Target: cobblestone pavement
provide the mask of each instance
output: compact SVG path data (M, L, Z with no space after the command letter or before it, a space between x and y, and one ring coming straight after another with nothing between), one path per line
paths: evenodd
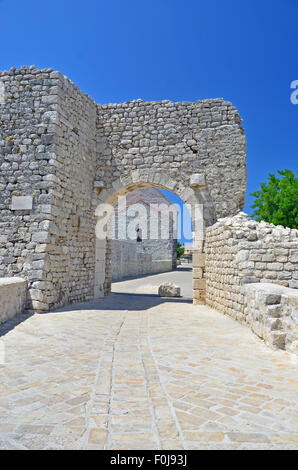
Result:
M4 364L0 365L0 449L267 449L297 449L298 440L297 383L297 358L286 352L272 351L264 345L246 328L205 306L194 306L184 300L162 300L154 296L114 294L100 303L77 304L59 311L19 318L0 327L6 354Z

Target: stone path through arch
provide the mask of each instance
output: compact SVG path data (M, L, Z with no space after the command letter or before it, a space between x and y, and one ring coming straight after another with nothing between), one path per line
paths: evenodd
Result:
M206 306L195 306L184 300L162 300L156 296L114 294L100 303L76 304L48 314L36 314L28 318L23 317L0 326L1 340L5 345L6 361L0 367L0 449L295 449L298 442L297 383L297 358L286 352L270 350L253 335L250 330Z

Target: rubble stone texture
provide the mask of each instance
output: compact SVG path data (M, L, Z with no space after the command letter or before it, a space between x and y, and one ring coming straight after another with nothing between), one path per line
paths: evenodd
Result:
M246 214L240 213L235 216L222 219L206 230L206 302L214 308L251 327L253 331L271 346L285 348L297 353L297 347L298 333L297 329L298 309L296 290L298 286L298 230L276 226L263 222L259 223L250 219ZM260 283L257 287L254 283Z
M195 235L194 252L200 254L204 250L202 237L197 235L203 225L211 225L220 217L236 214L243 207L246 184L246 140L237 109L222 99L175 103L170 101L146 102L140 100L119 104L97 105L91 98L84 94L68 79L52 69L39 69L32 66L0 72L0 81L4 86L4 102L0 106L0 277L20 276L28 281L29 291L27 307L39 312L71 302L101 297L110 290L111 277L109 241L95 238L96 209L100 203L116 203L118 196L149 186L167 189L176 193L187 203L205 204L203 214L192 214ZM194 303L205 302L204 267L200 260L194 271ZM33 209L11 210L13 196L32 196Z
M156 188L146 188L132 193L119 199L108 222L108 236L112 241L112 257L111 262L112 280L120 280L127 277L169 271L176 268L177 252L177 228L178 212L177 207ZM141 240L137 242L138 234ZM136 232L139 227L140 231Z
M298 354L298 290L284 287L269 283L260 283L258 284L246 284L242 289L244 296L244 313L248 324L252 330L257 336L265 341L265 343L274 348L286 349L294 353Z

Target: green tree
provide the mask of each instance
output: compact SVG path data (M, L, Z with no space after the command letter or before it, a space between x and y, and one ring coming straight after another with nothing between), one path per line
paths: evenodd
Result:
M296 177L291 170L286 169L284 170L278 170L279 177L270 173L267 179L267 183L261 183L261 189L249 194L255 197L255 201L251 207L256 210L254 211L253 216L257 221L263 220L267 222L292 228L298 228L298 171Z
M179 260L184 253L184 248L181 244L181 243L177 241L177 259Z

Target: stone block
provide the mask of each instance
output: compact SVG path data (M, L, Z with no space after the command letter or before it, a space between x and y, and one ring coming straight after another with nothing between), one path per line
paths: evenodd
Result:
M197 268L200 267L204 267L206 262L206 254L204 253L194 251L193 256L193 267Z
M202 290L206 289L206 279L193 279L193 289L195 290L200 289L198 290Z
M190 180L190 187L194 188L195 189L200 189L206 186L206 182L205 175L202 173L198 173L196 174L192 174Z
M206 303L206 291L204 290L200 290L198 289L193 291L193 301L194 305L198 305Z
M264 294L264 303L267 305L271 305L280 304L281 299L281 295L275 294Z
M95 180L94 183L94 187L98 190L102 190L105 186L104 182L101 180Z
M25 279L17 277L13 278L0 278L0 323L1 323L12 318L16 315L22 313L25 307L27 292L27 283Z
M12 210L14 211L19 210L32 210L33 204L33 197L31 196L12 196L11 209Z
M32 242L34 242L44 244L48 242L50 238L50 236L48 232L46 231L41 231L32 234Z
M277 331L273 331L268 337L268 342L274 347L280 349L285 349L286 333L284 332Z
M201 268L193 268L193 279L202 279L203 277L203 269Z
M168 283L166 282L162 284L161 284L158 289L158 295L161 297L179 297L181 296L181 292L180 287L177 286L172 283Z

